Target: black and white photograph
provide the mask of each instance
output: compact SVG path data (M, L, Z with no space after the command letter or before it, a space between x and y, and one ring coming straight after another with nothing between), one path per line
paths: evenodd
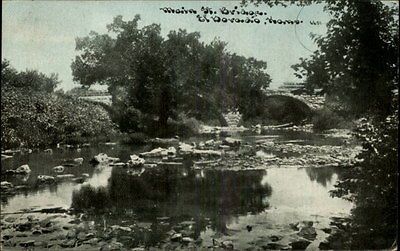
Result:
M1 61L1 126L0 251L75 250L123 251L190 250L381 250L398 251L398 157L399 1L379 0L259 0L194 1L82 0L54 1L2 0Z

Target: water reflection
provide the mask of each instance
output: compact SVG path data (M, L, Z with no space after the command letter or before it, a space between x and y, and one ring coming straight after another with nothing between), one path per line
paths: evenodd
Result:
M120 208L131 207L133 202L139 205L138 201L154 201L168 205L165 209L170 210L169 215L174 213L180 206L192 207L192 210L210 211L214 212L219 210L221 214L236 214L250 211L255 212L262 210L267 206L262 203L264 197L271 194L271 189L268 184L261 185L261 178L265 172L264 170L250 171L243 171L193 170L184 168L164 167L165 168L149 169L140 176L127 176L120 168L115 168L112 173L109 185L110 194L113 199L116 206ZM171 205L176 208L171 208Z
M67 207L71 206L71 197L73 190L79 188L81 185L69 180L61 180L56 184L42 186L38 186L37 176L44 175L54 176L59 173L54 172L53 167L58 166L69 160L77 158L84 158L83 163L79 164L65 166L65 171L61 174L71 174L79 178L83 173L87 173L90 177L87 183L96 186L104 186L108 184L108 179L111 174L111 167L97 168L90 164L89 161L92 157L100 152L103 152L110 156L117 157L124 161L128 160L130 154L147 151L150 146L140 146L118 145L110 147L100 144L81 149L81 151L66 148L54 149L52 154L41 152L36 152L29 154L15 154L12 158L1 161L1 181L7 181L16 186L22 187L14 194L5 194L1 193L0 200L2 212L14 212L33 207L43 206L49 203L56 206ZM9 169L14 169L24 164L28 164L32 171L27 175L4 175L5 171Z
M266 183L261 181L266 172L265 170L240 171L194 170L187 168L168 167L148 169L139 176L127 175L125 169L114 167L107 188L93 189L84 186L79 191L74 193L72 200L72 206L76 209L84 209L93 208L102 209L103 214L105 208L122 217L129 218L133 213L140 221L156 223L157 217L169 216L171 224L175 225L182 221L193 221L193 237L197 238L207 225L212 229L221 233L226 233L228 224L232 221L233 217L250 213L258 213L269 207L267 198L271 195L273 189ZM160 235L159 231L154 231L155 235ZM108 215L108 221L114 221ZM154 235L150 240L157 240ZM157 229L163 229L159 225Z
M238 249L244 251L250 240L265 237L267 233L284 235L288 233L288 227L290 223L306 220L325 221L325 226L329 225L329 217L342 213L347 214L352 206L349 202L335 198L330 198L329 193L340 174L340 168L327 167L319 168L308 167L300 168L271 168L267 170L213 170L207 169L193 170L193 161L185 158L181 164L174 166L162 165L127 174L127 169L105 165L91 166L88 159L101 152L111 156L120 158L122 162L126 162L131 154L150 150L154 146L146 146L142 148L119 145L113 147L93 146L78 152L71 150L54 150L53 154L35 153L15 157L1 162L4 169L14 168L27 163L33 169L29 177L2 176L1 181L6 180L16 185L26 185L30 188L8 197L2 197L1 212L13 212L32 207L70 207L89 212L87 222L94 221L99 234L108 235L105 226L109 229L116 225L131 228L132 232L117 231L111 235L128 247L132 247L144 244L151 246L171 237L169 233L173 230L195 239L200 236L204 242L211 243L217 233L237 237ZM85 158L81 166L66 166L64 173L73 174L77 176L87 173L91 176L83 185L68 181L63 181L51 186L37 187L33 186L38 175L56 175L52 168L59 165L66 159L71 159L79 157ZM276 135L249 135L241 139L254 146L259 140L291 140L292 136ZM278 151L273 155L260 152L262 158L283 158L288 156ZM316 141L306 135L300 135L296 139ZM251 233L246 230L247 224L253 226ZM242 160L246 161L245 153Z
M313 215L328 217L340 214L347 214L350 210L352 206L350 202L337 198L332 198L328 192L333 189L338 177L337 173L333 167L326 167L327 170L315 168L310 170L303 168L276 168L268 170L268 175L265 175L262 181L267 183L273 188L273 192L269 199L271 208L276 209L276 217L270 219L279 222L285 222L288 218L292 218L292 222L298 220L305 219ZM311 182L316 177L315 182Z
M339 178L342 171L342 168L338 167L321 167L317 168L308 166L309 167L304 167L305 170L307 174L311 181L315 181L324 187L326 187L331 184Z

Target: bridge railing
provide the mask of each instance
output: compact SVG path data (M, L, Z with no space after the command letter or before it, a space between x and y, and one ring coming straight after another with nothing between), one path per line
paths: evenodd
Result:
M112 96L110 95L106 96L81 96L77 98L80 99L87 100L91 101L103 103L109 105L113 104L112 103Z

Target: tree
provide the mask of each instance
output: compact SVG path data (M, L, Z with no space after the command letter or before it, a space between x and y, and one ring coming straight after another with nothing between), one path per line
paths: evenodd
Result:
M397 237L398 209L398 137L398 98L392 101L394 113L388 116L383 121L379 121L368 119L363 119L358 127L355 131L355 134L362 144L363 150L357 157L361 161L345 171L339 182L335 185L337 189L331 192L335 196L345 198L355 203L356 207L352 211L351 223L349 231L352 235L348 236L349 249L385 249L391 246Z
M250 0L243 3L251 2L257 4L263 3L272 6L280 5L285 6L290 4L307 5L318 3L324 3L324 10L331 15L331 19L327 24L328 31L326 36L310 35L319 47L309 59L300 58L300 63L294 65L293 69L297 71L295 75L305 80L309 89L322 88L324 92L330 96L335 97L350 108L354 114L377 113L382 114L383 118L389 114L391 108L390 101L398 79L398 18L398 6L387 4L382 1L370 1L360 0L356 1L334 0L323 1L319 0L286 1L274 0Z
M326 94L335 97L357 115L367 117L355 131L363 146L363 150L358 156L359 162L349 168L340 180L332 194L336 196L348 199L355 203L350 220L350 226L345 233L348 245L334 248L365 249L385 249L391 246L396 237L398 220L397 215L398 203L397 198L398 158L398 101L395 83L398 81L398 21L396 17L398 13L398 6L391 6L379 1L362 1L326 0L324 9L331 14L331 20L327 23L328 30L326 36L313 36L319 48L309 59L301 59L300 63L293 66L298 77L305 78L309 88L323 88ZM259 3L263 2L271 6L292 4L296 1L264 1L249 1ZM296 3L301 4L321 3L322 1L305 0Z
M396 87L398 76L397 70L398 60L398 46L397 42L398 32L394 27L398 26L393 15L395 10L378 1L352 1L345 4L338 1L327 3L327 7L334 16L328 23L328 32L326 37L314 37L319 49L310 60L302 59L300 64L293 66L306 78L309 85L322 88L329 95L336 96L343 102L350 105L355 114L380 113L384 117L390 114L392 92Z
M60 82L57 74L53 73L48 76L36 70L27 70L23 72L18 72L11 66L9 60L3 59L1 64L2 84L1 82L2 88L22 88L26 89L30 91L37 91L50 93L53 92Z
M140 18L138 15L131 21L126 22L122 20L122 16L117 16L112 24L107 26L108 30L116 35L115 40L106 34L102 36L92 31L88 37L80 38L76 39L76 49L82 52L75 60L72 65L74 80L78 81L83 85L89 86L95 83L108 84L111 94L115 94L118 88L122 87L127 94L125 102L129 106L133 106L141 112L150 116L158 116L159 126L165 129L171 108L172 82L168 73L166 60L167 56L163 48L164 40L160 34L161 29L159 25L154 24L138 29L137 24Z
M161 26L154 24L138 28L139 15L130 21L124 21L121 16L117 16L111 24L107 26L110 34L102 35L92 32L86 37L76 39L76 48L80 53L72 64L74 79L86 87L95 83L107 84L110 92L113 96L113 105L115 109L120 111L119 122L130 118L126 116L141 117L148 120L158 119L158 128L166 131L168 118L177 118L179 113L185 113L202 119L208 115L214 116L231 107L238 106L243 99L251 99L249 90L267 87L271 81L266 71L266 63L252 58L247 59L227 52L225 43L216 39L210 44L200 42L200 33L189 33L184 30L170 31L165 39L160 35ZM124 129L129 129L133 124L124 122Z

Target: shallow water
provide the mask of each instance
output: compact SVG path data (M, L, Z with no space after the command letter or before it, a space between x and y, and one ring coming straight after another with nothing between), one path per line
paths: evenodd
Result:
M74 166L67 166L62 174L72 174L78 177L83 173L87 173L91 176L87 182L95 186L106 186L111 173L111 168L96 168L89 162L91 158L101 152L107 153L110 156L117 157L124 161L128 160L130 154L147 150L151 146L138 147L134 146L122 145L108 146L100 144L99 145L87 147L80 150L65 148L53 149L53 153L36 152L29 154L16 154L13 158L2 160L2 170L13 169L27 163L32 171L27 175L2 175L1 181L5 180L17 185L35 186L38 175L47 175L54 176L58 174L53 171L53 167L71 162L72 159L81 157L85 159L82 164ZM79 189L80 185L74 182L67 181L59 183L55 186L34 188L9 198L4 196L1 197L1 206L2 212L14 212L30 208L63 207L68 208L71 204L72 194L73 190Z
M117 157L126 163L130 154L143 152L153 148L149 145L140 147L121 145L109 146L100 145L82 148L80 152L73 149L55 149L51 155L42 152L16 156L2 161L2 169L15 168L23 164L28 164L32 170L29 177L21 178L6 176L1 178L16 184L35 184L37 175L55 175L52 168L74 158L83 157L85 161L80 165L67 167L63 174L73 174L77 176L87 172L90 178L82 184L67 181L48 187L33 188L1 199L1 210L2 214L32 209L55 207L71 208L73 196L78 197L83 185L89 184L93 187L104 187L110 199L106 200L105 206L110 212L106 214L102 213L91 214L88 220L94 221L100 230L104 225L137 226L150 231L137 233L134 238L118 239L127 246L131 248L140 244L149 245L158 245L172 229L178 232L186 231L193 239L202 239L201 246L213 246L213 239L223 240L231 240L238 249L259 246L268 241L265 237L273 235L280 236L282 245L288 245L294 238L295 232L289 225L301 221L313 221L318 234L317 239L310 246L317 245L326 235L320 230L329 226L330 217L348 215L352 206L348 201L330 197L329 193L343 170L339 167L316 167L309 166L290 168L280 168L263 165L251 170L203 169L198 170L191 168L194 162L188 161L182 165L161 167L146 170L140 175L127 175L125 168L89 164L89 160L95 155L101 152L113 157ZM260 138L283 142L289 141L293 144L340 145L340 140L327 138L323 136L292 132L288 133L270 132L264 135L251 135L247 133L241 136L246 143L253 146ZM98 207L103 201L95 195L83 201ZM261 154L260 158L281 157L279 152ZM195 141L204 140L204 137L190 140ZM75 204L77 210L80 204Z

